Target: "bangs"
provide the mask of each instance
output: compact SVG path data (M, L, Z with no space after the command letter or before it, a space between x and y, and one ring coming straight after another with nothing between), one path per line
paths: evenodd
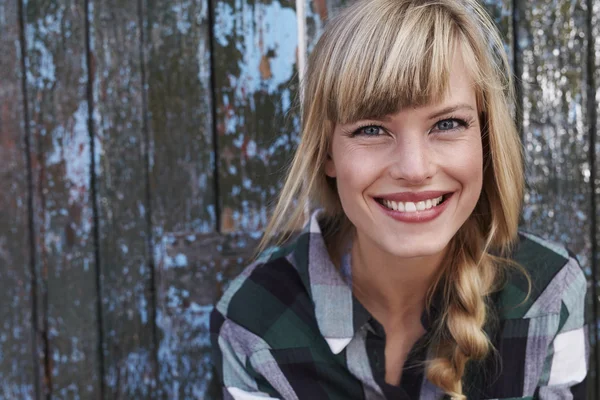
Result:
M381 1L379 7L367 7L354 13L349 22L346 16L345 26L337 25L331 34L341 38L333 46L326 74L325 96L327 100L327 119L336 123L350 123L363 119L376 119L396 112L408 106L414 107L441 102L447 94L451 69L458 51L463 58L464 64L476 87L478 108L482 111L480 83L483 75L468 39L460 28L463 10L449 10L448 6L433 2L419 1L408 3L402 10L387 1Z

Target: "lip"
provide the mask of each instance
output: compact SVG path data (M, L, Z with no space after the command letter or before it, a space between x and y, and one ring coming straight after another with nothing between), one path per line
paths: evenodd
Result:
M385 196L374 198L375 202L385 214L397 221L409 223L422 223L429 222L437 218L444 212L453 196L454 192L422 192L418 193L401 193L402 197L391 197ZM421 201L441 196L442 194L447 196L442 203L437 206L427 210L412 212L407 212L397 211L389 209L378 201L375 199L381 199L397 201ZM411 195L410 199L419 199L417 200L394 200L400 198L407 198L407 195ZM433 193L433 197L421 197L425 194L429 196Z

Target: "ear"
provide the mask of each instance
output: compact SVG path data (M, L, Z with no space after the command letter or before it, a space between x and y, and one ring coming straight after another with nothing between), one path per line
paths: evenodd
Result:
M331 178L335 178L337 175L334 161L332 158L330 153L328 153L324 166L324 170L326 175Z

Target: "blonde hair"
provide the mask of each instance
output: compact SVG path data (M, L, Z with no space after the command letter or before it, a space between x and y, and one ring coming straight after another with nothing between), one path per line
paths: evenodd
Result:
M485 298L496 289L507 263L505 258L516 238L523 191L523 166L521 145L511 112L514 96L509 64L500 35L484 9L474 0L361 0L347 8L330 21L310 57L303 87L303 125L300 142L272 217L259 247L261 251L276 238L275 245L287 240L292 232L305 223L304 204L323 209L328 228L325 235L332 253L338 251L341 240L352 228L341 207L334 180L326 176L323 170L335 124L352 122L365 118L376 118L395 113L404 107L431 104L444 97L449 85L449 76L455 52L459 51L474 82L482 130L484 177L482 192L474 211L450 243L449 263L442 270L428 294L428 307L435 293L442 298L442 313L434 327L426 368L426 377L453 398L464 399L462 380L467 361L484 358L490 352L491 344L483 328L490 315Z

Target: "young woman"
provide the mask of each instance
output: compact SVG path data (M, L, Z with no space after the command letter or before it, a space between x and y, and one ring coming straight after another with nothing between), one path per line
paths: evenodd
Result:
M565 399L584 398L588 348L584 316L586 280L576 260L563 248L517 230L523 192L522 148L510 113L513 99L510 70L501 40L492 22L475 0L366 0L353 4L330 22L310 57L303 95L303 125L301 140L260 250L271 244L281 246L264 253L232 283L212 313L211 326L215 363L225 398L336 399L490 399L507 398ZM281 248L287 234L303 223L305 203L315 210L304 231L289 244Z

